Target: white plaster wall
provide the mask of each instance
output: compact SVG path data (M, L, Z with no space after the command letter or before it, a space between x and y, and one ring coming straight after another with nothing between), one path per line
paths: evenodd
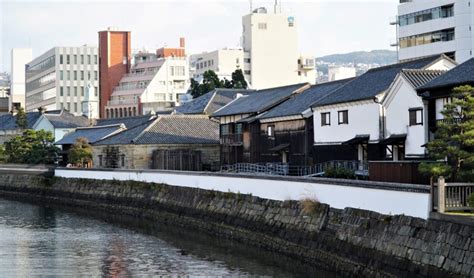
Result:
M109 180L131 180L160 183L177 186L198 188L218 191L250 194L263 198L277 200L299 200L303 198L315 198L321 202L328 204L332 207L342 209L348 207L365 209L385 214L403 214L426 219L428 216L430 195L426 193L415 193L411 192L364 188L358 187L310 182L270 180L262 177L254 178L219 176L206 173L195 173L185 172L181 173L160 171L161 172L121 171L100 171L56 169L54 174L59 177L72 178L83 178Z
M403 78L399 77L394 87L389 92L389 100L385 108L386 124L386 138L390 137L393 134L407 134L407 139L405 143L405 152L407 156L414 155L424 155L424 148L420 146L426 143L425 132L425 127L427 119L423 118L423 125L419 125L409 126L409 108L424 108L423 102L411 85Z
M35 125L34 128L36 130L42 130L49 131L54 135L55 135L55 131L53 125L43 116L42 116Z
M370 140L379 140L379 126L380 104L376 103L371 100L366 101L351 102L334 105L318 107L314 109L314 138L315 144L339 143L344 142L353 138L357 135L361 135L370 134ZM338 124L338 111L342 110L348 110L348 124ZM327 126L321 126L321 114L326 112L330 112L331 121L331 125Z

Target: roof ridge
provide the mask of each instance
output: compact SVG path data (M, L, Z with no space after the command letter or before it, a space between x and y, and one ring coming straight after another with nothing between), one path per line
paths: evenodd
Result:
M77 127L76 130L79 129L94 129L105 128L118 126L121 127L119 126L124 126L124 125L120 123L121 124L112 124L108 125L94 126L81 127Z
M445 56L444 54L435 54L437 55L433 55L419 58L411 60L404 61L378 67L369 69L367 72L381 70L398 66L400 66L411 63L425 60L434 59L434 61L435 61ZM435 59L433 58L438 57Z
M152 127L156 125L163 117L163 116L158 116L158 117L149 121L152 121L152 123L151 123L135 137L130 141L133 143L134 143L138 140L139 140L142 135ZM166 115L165 116L169 116L167 115Z

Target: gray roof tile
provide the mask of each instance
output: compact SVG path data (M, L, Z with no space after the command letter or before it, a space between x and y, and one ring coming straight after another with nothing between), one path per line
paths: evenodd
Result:
M132 144L134 140L135 139L148 127L157 119L152 119L142 124L122 131L118 133L104 139L98 141L93 145L115 145Z
M0 115L0 130L14 130L18 129L17 125L16 124L16 116L9 114L3 114L5 115ZM39 118L40 118L41 114L40 112L28 112L26 113L27 123L28 123L27 127L31 129L35 124ZM45 114L57 114L61 113L61 110L53 110L49 111L46 111Z
M90 125L90 122L88 118L84 116L75 116L69 112L67 111L61 111L63 112L59 114L53 113L45 113L44 115L50 122L55 128L70 128L85 127Z
M112 125L121 124L125 125L126 128L129 129L147 122L152 119L156 118L156 116L151 114L147 114L149 115L144 115L132 117L113 118L107 119L98 119L96 123L96 126Z
M212 116L218 117L230 115L244 114L259 113L264 111L274 106L288 98L292 94L296 91L308 85L307 83L303 83L297 84L261 90L256 91L256 92L239 98L231 102L227 105L216 111Z
M399 72L400 73L403 69L423 69L430 65L442 57L446 57L443 55L437 55L396 64L375 68L370 70L341 87L330 94L326 97L316 102L313 106L317 106L333 104L368 99L372 98L386 90L387 90Z
M57 145L65 145L74 144L78 138L86 138L91 144L114 134L124 129L124 126L120 124L103 126L86 127L82 128L80 127L76 129L76 131L67 134L60 140L55 143Z
M445 73L446 73L446 71L436 70L431 70L411 69L403 69L401 73L415 89L429 82L435 78Z
M281 104L271 109L262 115L259 119L265 119L288 116L299 115L307 109L314 103L318 100L326 96L333 91L342 86L348 82L350 82L353 78L341 80L314 85L309 88L298 94L293 95L292 97Z
M444 74L434 79L428 83L418 88L418 92L443 87L451 87L455 86L462 85L474 84L474 58L472 58L450 70Z

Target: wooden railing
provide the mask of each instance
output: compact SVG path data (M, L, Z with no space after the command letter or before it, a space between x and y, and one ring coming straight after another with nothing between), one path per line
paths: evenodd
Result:
M474 193L474 183L447 183L441 178L434 184L432 192L433 196L433 206L438 212L463 211L474 211L474 204L469 204L468 200L470 195Z
M220 140L221 144L228 145L233 145L242 144L243 140L243 134L224 134L226 135L221 135Z

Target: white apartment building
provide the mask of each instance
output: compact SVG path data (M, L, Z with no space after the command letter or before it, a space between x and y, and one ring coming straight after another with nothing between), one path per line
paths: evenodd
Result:
M5 73L0 73L0 98L8 98L10 94L10 76L7 74L9 73L3 72Z
M334 81L349 78L355 77L356 75L356 69L353 67L332 66L331 66L328 66L328 81Z
M99 77L98 64L98 48L94 46L85 46L78 47L55 47L46 52L27 64L26 69L26 111L35 111L40 107L50 110L65 109L75 115L78 116L83 114L82 105L86 94L86 90L89 83L94 87L95 97L98 97L98 81ZM99 107L91 107L92 110L98 111Z
M135 116L152 112L170 110L179 104L180 98L186 94L189 86L189 69L188 62L186 57L159 57L154 53L140 53L135 55L133 64L129 74L123 76L118 86L116 86L106 106L106 118L114 118Z
M399 52L399 60L404 60L428 56L443 53L461 63L473 57L474 57L474 2L471 0L400 0L400 4L398 7L398 18L396 22L398 25L397 37Z
M279 7L275 6L274 12L270 13L264 8L259 8L255 10L250 14L243 16L242 20L243 28L242 44L244 52L244 62L243 69L246 80L250 83L250 87L254 89L262 89L304 82L315 83L316 75L314 64L314 57L308 56L301 56L298 49L297 32L297 24L294 17L276 11Z
M32 60L32 48L15 48L11 50L11 85L9 103L9 111L12 111L14 107L17 109L21 107L25 108L25 68L26 64Z
M199 54L195 54L190 56L190 73L192 76L192 78L199 82L202 81L204 72L211 70L215 72L220 79L224 79L231 80L233 72L238 69L243 69L243 65L244 55L242 48L226 48L208 52L204 52Z

